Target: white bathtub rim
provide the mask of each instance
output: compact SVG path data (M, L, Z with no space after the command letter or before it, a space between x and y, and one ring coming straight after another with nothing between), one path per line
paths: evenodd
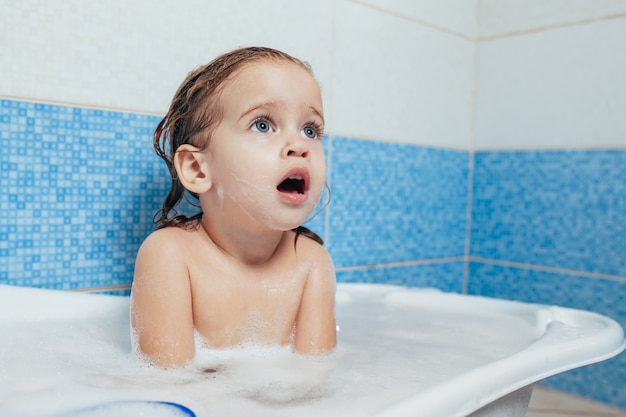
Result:
M446 298L453 301L454 309L462 310L483 303L501 308L510 312L536 309L541 315L550 315L546 324L552 323L541 337L529 346L519 352L464 373L423 391L380 412L375 417L413 417L417 413L431 417L464 417L502 397L551 376L580 367L603 361L615 357L624 351L626 347L623 329L616 321L608 317L592 312L562 307L528 303L478 296L449 293L428 289L430 293L426 303L436 306ZM597 327L573 336L567 334L567 321L574 322L596 323ZM478 398L470 393L474 391L490 393ZM566 349L555 351L556 344ZM467 391L466 386L472 386L472 390ZM410 287L409 290L422 291ZM392 292L397 290L390 286Z
M0 305L2 305L2 313L0 317L0 322L19 320L34 321L76 317L76 311L81 310L81 318L106 315L110 317L128 317L129 297L100 294L91 294L69 291L5 285L0 285ZM22 298L27 295L27 302ZM55 297L50 297L51 292Z
M463 417L502 397L550 376L579 367L602 361L618 355L626 346L623 330L614 320L592 312L482 297L442 292L438 290L375 284L352 284L340 283L338 287L338 297L348 301L345 289L354 294L360 292L381 295L379 299L393 302L410 301L410 293L428 294L423 299L425 305L450 305L452 309L476 308L479 304L510 313L540 311L544 317L537 320L555 321L556 325L546 327L545 334L522 351L459 375L404 400L380 412L376 417L398 417L420 415L450 417ZM30 321L74 317L77 310L82 312L81 318L88 318L92 315L124 318L128 316L129 297L78 293L63 291L0 285L0 305L4 306L0 322L17 319ZM555 318L567 321L573 319L588 323L597 323L599 327L589 334L579 334L577 338L566 337ZM478 398L474 393L479 385L479 392L489 393ZM555 342L566 349L554 350ZM28 306L21 298L28 293ZM54 300L51 304L50 291L55 291ZM466 390L469 385L473 390Z
M621 353L625 347L624 343L618 348L612 351L587 360L581 360L559 366L555 366L548 371L538 371L534 373L529 371L537 368L535 358L524 358L524 351L467 372L421 392L378 413L374 417L413 417L417 411L421 415L432 417L464 417L502 397L551 376L583 366L609 359ZM471 392L467 394L466 386L472 386L472 391L489 392L490 394L477 398ZM506 383L506 380L519 379L514 383ZM514 378L512 369L518 370Z
M502 397L551 376L580 367L603 361L619 355L626 347L623 329L615 320L597 313L582 310L479 296L443 292L438 289L406 287L387 285L354 283L338 286L367 293L382 289L386 291L385 300L392 302L402 302L403 298L410 300L410 293L419 292L429 296L419 301L424 305L440 306L449 305L448 309L461 311L483 305L509 314L537 312L537 321L542 321L546 324L543 336L521 351L449 379L400 402L378 413L374 417L411 417L417 414L432 417L464 417ZM581 330L577 323L592 327L578 334L567 334L568 324L570 329ZM471 393L476 391L490 393L479 398ZM555 344L567 348L555 351ZM472 386L472 390L466 390L467 386Z

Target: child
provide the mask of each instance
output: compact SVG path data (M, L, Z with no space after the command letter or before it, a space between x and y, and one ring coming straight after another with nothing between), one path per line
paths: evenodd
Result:
M331 259L316 234L300 226L318 203L325 181L325 165L322 143L324 121L320 88L307 64L282 52L267 48L244 48L227 53L189 74L176 93L167 114L157 127L154 137L155 150L165 161L172 177L172 185L162 209L155 218L157 229L143 243L137 256L132 293L131 321L139 350L152 363L165 368L183 366L194 358L196 332L210 348L226 348L248 343L268 345L291 345L297 353L320 354L330 352L336 344L336 328L334 308L335 276ZM202 212L190 217L178 214L175 208L183 199L196 198Z

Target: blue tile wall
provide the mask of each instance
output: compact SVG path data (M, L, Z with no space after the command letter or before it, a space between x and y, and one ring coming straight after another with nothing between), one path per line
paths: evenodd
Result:
M578 275L496 265L476 262L471 262L468 293L534 303L555 305L598 312L616 320L622 327L626 327L626 304L623 299L626 292L626 281L595 278ZM626 408L626 354L622 353L613 359L567 372L542 381L544 385L584 396L620 407Z
M337 137L332 142L330 180L333 197L329 208L330 218L328 246L337 267L342 267L463 256L464 252L466 223L468 156L466 152Z
M472 210L471 251L472 256L623 276L626 276L626 150L587 150L583 151L504 152L476 153Z
M622 326L626 326L626 305L623 301L623 295L626 282L618 279L593 278L577 274L571 274L563 272L553 272L529 268L523 268L476 262L470 262L470 268L472 279L469 283L468 293L473 294L536 303L554 305L593 311L610 317L619 322Z
M132 282L135 254L142 241L153 230L152 217L161 205L169 187L169 175L163 163L152 151L152 134L161 117L154 116L4 99L0 101L0 138L4 151L0 156L0 283L56 289L81 289L129 286ZM305 224L323 237L326 211L322 202L318 208L319 213ZM127 295L126 289L102 292ZM185 205L183 211L196 210Z
M168 186L165 180L166 171L151 150L151 134L159 118L153 116L8 100L0 100L0 137L3 151L0 156L0 283L61 289L129 285L132 279L134 255L141 241L152 229L151 219L156 208L160 205Z
M469 265L469 293L540 303L560 305L591 310L614 318L624 327L626 323L625 305L622 300L626 297L626 150L603 150L500 152L477 152L474 163L470 259L475 261ZM568 372L543 381L547 385L621 407L626 408L626 358L623 353L617 359ZM500 266L503 262L513 262L516 266ZM546 266L557 272L544 272Z

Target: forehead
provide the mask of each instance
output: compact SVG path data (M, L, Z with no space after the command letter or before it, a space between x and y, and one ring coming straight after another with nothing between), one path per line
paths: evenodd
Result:
M237 99L241 100L245 99L262 98L270 99L274 96L282 97L286 100L295 99L314 101L318 101L321 107L321 93L317 81L308 69L297 63L284 60L261 60L246 65L234 72L222 91L222 100Z
M300 77L315 80L311 71L309 68L303 65L286 59L278 58L274 59L270 58L261 58L242 65L241 67L234 71L231 77L231 83L243 77L250 77L266 71L291 72L295 74L299 74Z

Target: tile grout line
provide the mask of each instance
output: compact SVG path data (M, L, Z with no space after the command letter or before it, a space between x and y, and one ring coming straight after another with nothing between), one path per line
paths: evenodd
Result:
M561 268L535 264L531 264L471 256L467 257L463 256L458 256L454 257L449 257L428 259L371 264L366 264L338 267L335 269L339 272L362 270L392 268L406 266L414 266L440 264L454 262L481 263L493 265L507 266L522 269L542 271L570 275L577 275L589 278L605 279L623 282L626 282L626 276L598 273L572 269Z
M474 42L473 73L473 86L472 97L471 120L471 128L469 140L468 163L467 181L466 214L465 244L463 273L462 284L462 294L468 294L470 282L470 265L472 225L473 201L475 164L476 132L477 105L478 87L478 68L479 46L478 42ZM476 23L478 28L479 20L480 0L476 4Z
M529 407L528 412L535 414L546 414L552 416L559 415L557 416L574 417L578 416L583 417L621 417L621 414L617 414L612 412L601 412L593 411L593 415L591 411L579 411L570 409L556 408L533 408Z
M441 258L421 260L405 261L376 264L369 264L340 267L336 268L336 271L341 272L375 269L393 268L396 267L441 264L453 262L464 262L464 257L459 256L457 257Z
M555 30L565 29L573 27L587 25L601 22L621 19L626 18L626 13L620 13L618 14L595 18L581 20L574 22L555 24L548 26L529 29L524 29L503 34L487 36L482 37L477 35L477 42L488 42L511 38L548 32Z
M500 260L471 256L468 262L476 262L494 265L507 266L522 269L550 272L562 274L584 276L582 277L591 278L606 279L626 282L626 276L615 275L611 274L598 273L572 269L553 267L542 265Z
M352 3L387 15L431 29L444 34L472 42L476 40L474 37L433 24L404 15L385 8L376 6L359 0L348 0Z
M128 113L149 116L153 116L164 117L165 112L162 113L144 110L114 107L99 105L71 102L58 101L49 99L26 97L11 96L0 94L0 100L8 100L25 102L37 104L60 106L66 107L81 108L93 110L99 110L111 112Z
M93 293L109 291L115 291L130 290L132 287L132 283L127 285L121 285L106 287L93 287L76 289L66 290L70 292L83 293Z
M517 37L530 35L579 26L626 18L626 13L619 13L611 15L594 18L577 20L573 22L559 23L553 23L546 26L527 29L522 29L495 35L481 36L477 24L476 29L476 33L472 36L421 20L378 6L373 5L363 1L357 0L349 0L351 3L409 22L419 25L444 34L468 41L477 42L488 42ZM477 9L477 20L479 13Z

